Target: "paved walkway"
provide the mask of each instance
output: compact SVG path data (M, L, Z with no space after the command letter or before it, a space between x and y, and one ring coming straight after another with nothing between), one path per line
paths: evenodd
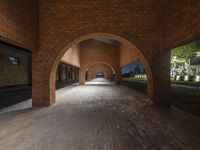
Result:
M129 88L118 85L90 85L92 84L83 86L73 85L57 90L57 103L51 107L39 108L33 108L28 110L13 114L2 115L0 118L0 149L3 150L198 150L200 147L200 118L174 108L169 110L165 110L153 107L149 99L144 95Z
M87 85L116 85L116 82L112 81L108 80L110 79L100 78L95 78L97 79L92 79L92 80L85 83Z

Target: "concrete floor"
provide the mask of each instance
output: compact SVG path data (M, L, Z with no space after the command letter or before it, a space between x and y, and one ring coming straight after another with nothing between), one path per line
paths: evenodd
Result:
M129 88L111 83L97 85L98 81L97 83L91 82L84 86L72 85L68 87L57 90L57 99L56 104L51 107L41 108L33 108L25 111L3 115L0 118L0 149L3 150L198 150L200 147L200 118L188 113L179 110L173 107L169 110L153 107L149 99L144 95Z

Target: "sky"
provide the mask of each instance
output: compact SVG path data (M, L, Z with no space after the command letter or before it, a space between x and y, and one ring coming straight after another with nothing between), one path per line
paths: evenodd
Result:
M145 70L144 69L144 66L142 62L138 61L136 61L126 66L122 67L122 74L127 73L129 73L132 69L132 72L137 65L138 65L141 71Z

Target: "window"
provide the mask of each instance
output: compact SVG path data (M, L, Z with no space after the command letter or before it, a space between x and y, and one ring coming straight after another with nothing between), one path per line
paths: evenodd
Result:
M11 64L16 65L20 65L20 59L16 57L9 57L9 60Z

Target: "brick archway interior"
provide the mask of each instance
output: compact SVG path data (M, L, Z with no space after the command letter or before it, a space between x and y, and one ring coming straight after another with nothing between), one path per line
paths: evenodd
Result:
M111 78L113 74L113 70L110 68L95 66L91 68L87 71L88 73L88 80L94 79L96 75L97 72L103 72L105 77L105 78L110 79L111 79Z
M74 40L66 44L63 48L58 51L58 53L52 63L51 72L50 70L49 77L49 91L47 97L48 98L46 104L49 105L53 104L55 101L55 79L56 69L60 61L64 55L68 50L75 45L79 44L79 48L85 49L81 51L80 52L81 60L80 64L79 75L79 83L82 84L85 82L84 77L85 70L92 64L96 63L97 62L103 62L111 65L114 69L118 77L117 78L120 82L121 76L121 67L122 67L135 60L139 60L143 62L144 64L148 79L148 94L151 99L153 99L154 93L153 77L152 73L151 68L148 61L143 54L135 45L124 38L120 36L112 34L106 33L92 33L77 38ZM89 45L94 48L96 47L94 46L99 44L92 41L90 40L96 38L101 39L108 38L114 40L120 43L120 48L118 44L114 45L114 47L109 47L109 54L107 54L107 57L103 56L100 56L97 60L94 56L94 59L90 58L89 57L87 53L82 53L82 52L87 50L87 45L91 43L96 43ZM117 54L116 49L117 45L119 49ZM92 54L92 55L97 54L95 50ZM110 52L115 51L115 54ZM107 52L108 50L103 51L105 52L106 51ZM87 55L87 57L83 56Z
M87 76L89 76L88 80L90 80L95 79L98 73L102 73L104 77L104 78L108 79L112 78L111 77L108 72L109 71L101 69L99 70L94 70L93 73L92 71L90 75Z
M113 73L116 74L116 77L120 75L117 75L115 69L111 65L104 62L97 62L92 64L91 64L86 68L85 73L87 72L88 74L88 78L89 80L93 78L94 78L94 77L98 71L101 71L107 74L107 78L111 79Z

